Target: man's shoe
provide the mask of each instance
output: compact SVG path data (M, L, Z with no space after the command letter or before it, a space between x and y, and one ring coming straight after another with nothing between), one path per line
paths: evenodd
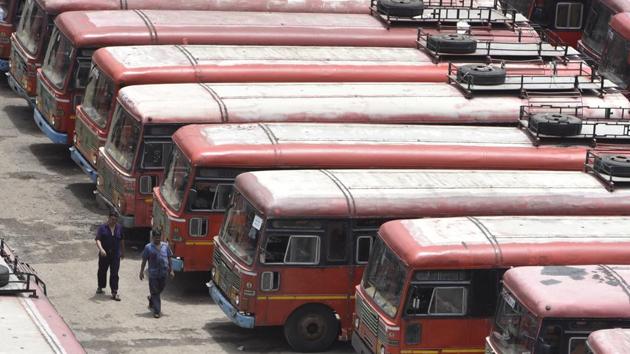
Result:
M120 296L116 293L115 293L111 295L112 300L117 301L121 301L121 300Z
M156 318L160 318L161 316L161 314L159 313L154 313L153 317Z
M99 287L98 289L97 287L96 294L102 294L104 293L103 289Z

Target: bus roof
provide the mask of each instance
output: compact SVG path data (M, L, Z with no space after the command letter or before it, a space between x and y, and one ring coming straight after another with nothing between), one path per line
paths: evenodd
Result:
M178 1L132 0L97 0L37 0L41 7L45 9L49 14L56 15L63 12L72 11L134 9L141 9L188 10L223 11L256 11L307 12L342 13L369 13L370 0L317 0L295 1L251 0L235 0L231 1L215 0L182 0Z
M149 45L145 46L125 46L100 48L94 53L93 62L108 76L118 82L123 82L127 85L157 82L156 77L160 76L161 82L181 83L186 82L252 82L252 76L261 73L269 77L266 81L306 81L310 77L305 71L316 72L321 81L343 81L337 80L343 72L345 80L362 81L382 80L392 81L398 76L400 81L416 81L428 75L422 73L436 66L427 55L417 49L407 48L361 47L278 46L177 45ZM436 67L434 76L442 81L446 81L448 64L444 63ZM396 69L393 73L383 67ZM289 74L279 74L284 70Z
M612 29L620 34L625 40L630 40L630 12L623 12L615 15L611 18L609 25Z
M585 266L561 266L523 267L510 269L504 275L504 286L509 289L519 301L537 316L549 318L630 318L630 290L628 284L630 280L630 266L583 265ZM590 253L590 245L583 250Z
M550 146L534 147L528 137L519 129L512 127L447 126L427 125L399 125L284 123L258 123L260 124L190 125L180 128L173 136L173 140L195 166L208 167L246 167L255 168L278 167L326 168L335 167L369 168L376 166L383 168L468 168L579 170L583 168L587 147Z
M239 175L236 180L237 187L255 207L268 217L303 217L400 218L477 215L621 215L630 214L630 190L624 188L609 193L595 177L582 172L560 171L430 170L291 170L250 172Z
M415 47L417 29L413 27L394 27L389 30L375 17L363 14L296 13L196 11L132 10L122 11L84 11L64 12L55 19L56 25L72 42L76 47L102 47L120 45L161 44L217 44L286 45L334 45L400 47Z
M379 231L380 238L412 269L508 268L515 266L558 264L581 264L601 261L601 255L597 250L602 249L609 253L612 261L627 263L627 249L630 238L630 217L615 217L517 216L492 216L488 217L465 217L416 219L391 221L382 225Z
M410 124L425 123L516 123L520 116L522 106L531 104L529 100L522 98L516 93L488 95L468 99L454 86L442 83L251 83L247 84L172 84L127 86L119 91L118 101L133 115L145 123L241 123L264 122L325 122ZM630 103L621 93L611 93L600 97L588 94L579 98L579 105L590 107L629 107ZM584 108L583 118L601 115L601 110L594 111ZM550 95L550 101L557 99Z
M591 333L588 338L588 343L594 354L625 354L630 352L630 329L613 328L615 329L609 329L599 330Z

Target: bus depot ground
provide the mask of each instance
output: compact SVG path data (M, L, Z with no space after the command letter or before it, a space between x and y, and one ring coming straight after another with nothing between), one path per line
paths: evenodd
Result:
M51 144L32 119L33 111L24 100L15 96L4 81L0 83L0 234L24 261L32 265L47 285L49 298L88 353L290 353L291 349L285 341L281 328L240 329L231 323L209 297L205 284L208 273L178 274L170 281L162 297L163 317L155 320L147 307L148 283L137 279L141 261L139 249L126 248L126 258L121 261L119 291L122 301L117 303L109 298L109 288L105 295L96 295L97 250L94 241L95 228L106 219L107 211L98 205L93 194L95 187L70 158L67 146ZM352 353L351 344L337 343L328 353Z

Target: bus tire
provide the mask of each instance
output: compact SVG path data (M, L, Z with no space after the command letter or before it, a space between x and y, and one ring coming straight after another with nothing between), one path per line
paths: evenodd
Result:
M478 85L499 85L504 83L506 79L506 73L505 69L496 66L481 64L471 64L460 66L457 70L457 81Z
M333 344L337 337L339 332L339 322L332 311L327 306L311 304L300 307L291 314L284 326L284 334L287 341L294 350L301 352L318 352L326 350Z
M0 265L0 287L2 287L6 286L9 282L10 272L9 268L3 265Z
M581 134L582 121L577 117L570 115L558 113L539 113L531 116L530 121L530 130L539 134L562 137L565 136L572 136Z
M593 168L598 172L602 173L616 177L630 177L630 159L628 156L611 154L607 155L596 156L594 162Z
M422 0L377 0L377 11L384 15L388 15L394 17L414 17L422 15L424 9L424 5Z
M427 48L430 50L441 53L462 54L474 53L477 48L477 41L468 35L462 34L443 34L439 35L429 35L427 41Z

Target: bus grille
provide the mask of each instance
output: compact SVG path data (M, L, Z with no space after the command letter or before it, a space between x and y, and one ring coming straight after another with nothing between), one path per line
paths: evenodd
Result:
M225 262L218 248L215 248L213 255L213 263L217 273L219 275L218 284L219 288L225 293L223 294L230 295L231 289L235 289L238 292L240 289L241 281L239 275L230 269Z
M18 53L16 49L12 49L10 56L11 67L11 71L15 80L22 85L22 80L26 74L26 64L24 58Z
M372 346L376 345L374 342L377 336L378 330L378 325L379 321L378 319L378 315L371 310L368 306L364 304L361 298L357 297L356 299L358 314L360 320L366 327L370 332L369 338L364 338L369 341Z
M37 80L37 85L38 87L37 94L39 97L37 103L38 108L40 112L48 122L52 125L52 117L56 106L55 99L45 86L42 84L42 80Z
M121 193L123 189L120 187L120 183L117 177L115 176L112 168L106 164L104 159L101 160L102 165L98 166L100 167L98 172L102 179L102 184L100 187L99 192L104 196L110 201L113 202L113 195L114 191Z
M97 153L97 138L90 129L80 118L75 121L75 134L77 137L77 143L75 146L82 154L85 159L89 161L90 164L92 164L92 156Z

